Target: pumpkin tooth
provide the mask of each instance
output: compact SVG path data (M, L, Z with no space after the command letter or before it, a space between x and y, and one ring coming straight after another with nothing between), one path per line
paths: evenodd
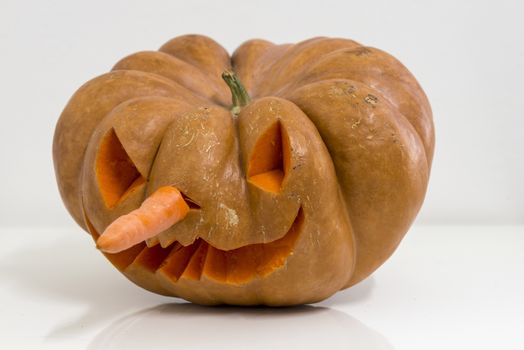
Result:
M180 277L193 280L200 280L203 268L204 262L207 254L208 246L209 246L204 240L198 240L200 241L193 244L199 245L196 250L190 259L184 271Z
M158 236L155 236L154 238L156 241L157 242L153 245L159 245L163 248L165 249L179 247L177 248L181 247L181 244L176 240L173 241L168 244L162 244L162 243L158 238Z
M158 268L159 269L163 267L163 266L167 264L169 258L178 250L182 249L183 247L183 245L179 243L181 242L174 241L173 244L166 248L171 248L168 255L164 259Z
M151 272L156 271L163 262L170 252L170 249L165 249L158 245L151 248L145 247L137 256L134 260L131 265L141 267Z
M225 252L210 245L209 245L203 268L202 275L210 279L221 283L225 283L227 278L227 263L226 259Z
M148 247L151 248L157 245L160 243L157 235L146 240L145 242Z
M178 280L184 271L196 249L198 245L194 244L185 247L181 245L179 249L174 248L161 266L155 273L163 275L174 282L178 281Z
M171 249L170 248L169 253L164 259L158 267L157 270L158 270L164 267L169 262L169 258L177 251L181 249L183 247L179 242L175 241L171 247L170 245ZM167 248L163 248L165 249L169 249L169 247Z
M121 271L125 270L135 259L142 251L146 246L143 242L139 244L134 246L128 249L118 253L114 254L108 253L103 253L117 269Z

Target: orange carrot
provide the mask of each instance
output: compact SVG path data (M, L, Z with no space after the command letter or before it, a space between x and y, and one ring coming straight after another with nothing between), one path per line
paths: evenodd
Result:
M168 186L160 187L160 188L148 197L139 208L129 213L118 218L107 227L101 236L97 239L97 248L107 253L117 253L127 249L145 240L155 236L173 225L184 218L189 210L189 207L176 187Z

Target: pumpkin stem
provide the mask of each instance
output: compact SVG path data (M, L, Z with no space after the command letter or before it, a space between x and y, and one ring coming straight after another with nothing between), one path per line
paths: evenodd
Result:
M225 70L222 74L223 79L229 87L231 91L232 95L232 106L231 111L234 115L238 115L242 107L248 104L250 100L250 96L241 82L234 72L229 70Z

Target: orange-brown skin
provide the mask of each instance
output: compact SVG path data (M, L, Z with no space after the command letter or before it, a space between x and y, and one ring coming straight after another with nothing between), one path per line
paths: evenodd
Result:
M76 92L66 107L57 125L53 151L59 188L67 208L78 223L96 238L116 219L138 208L145 199L163 186L176 186L193 206L183 220L148 240L118 254L106 254L112 263L135 283L156 293L178 296L200 304L287 305L316 302L367 277L391 255L410 226L422 204L427 186L434 146L434 135L431 111L425 94L409 71L390 55L345 39L315 38L293 45L275 45L265 40L252 40L241 45L231 58L221 46L207 37L191 35L176 38L165 44L159 52L144 52L131 55L117 63L114 70L87 83ZM230 92L219 74L231 68L235 71L253 99L235 117L230 111ZM108 188L110 181L122 185L122 189ZM105 144L118 145L107 154ZM129 168L135 169L124 177L120 172ZM185 271L178 271L180 261L187 265Z

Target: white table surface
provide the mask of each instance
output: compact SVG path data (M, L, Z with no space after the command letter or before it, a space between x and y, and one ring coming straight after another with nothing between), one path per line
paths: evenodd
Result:
M324 302L315 305L281 309L194 306L179 300L154 295L134 286L122 276L96 251L90 238L79 229L0 229L0 349L36 348L57 349L285 349L501 349L524 349L524 226L447 227L413 227L393 257L370 278L351 289L339 293Z

